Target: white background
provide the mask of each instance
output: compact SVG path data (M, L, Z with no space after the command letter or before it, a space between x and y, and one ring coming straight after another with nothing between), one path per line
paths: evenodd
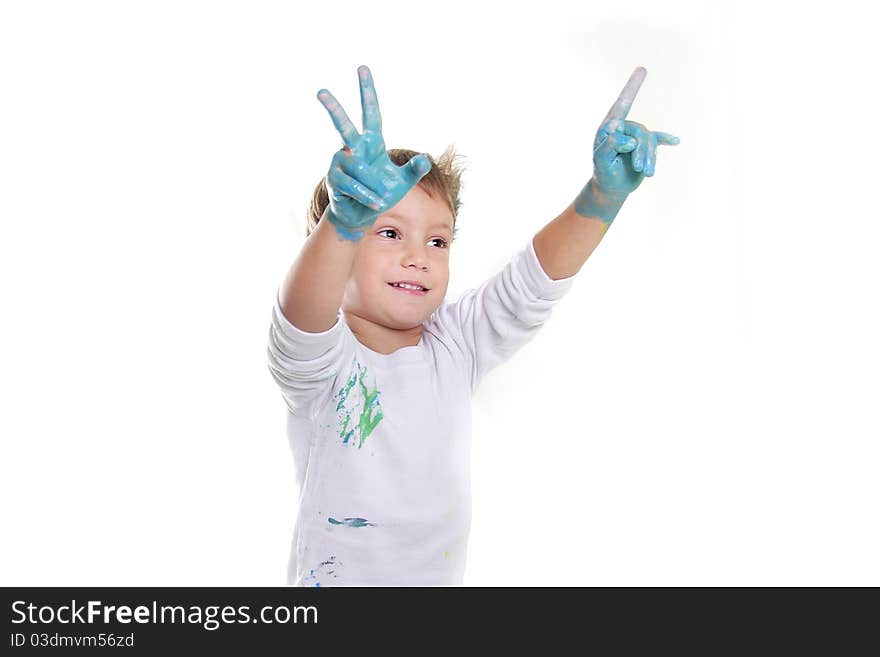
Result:
M152 2L4 2L0 7L0 235L2 435L0 581L4 585L283 585L296 504L293 463L285 432L285 406L265 362L273 294L304 241L305 214L312 190L342 142L315 93L328 87L361 127L356 66L370 65L381 105L386 144L439 154L451 142L466 157L458 240L453 247L450 298L484 281L568 205L593 172L588 153L596 129L635 66L649 71L629 118L681 137L681 145L659 150L656 173L633 195L538 337L485 380L474 401L474 512L466 585L880 585L878 509L878 214L876 208L877 132L873 28L856 3L589 2L493 3L329 2Z

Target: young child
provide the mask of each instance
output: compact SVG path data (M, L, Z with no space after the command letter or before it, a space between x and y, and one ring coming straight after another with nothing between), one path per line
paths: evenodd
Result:
M627 197L654 170L657 144L677 144L679 139L625 119L646 72L638 67L597 132L592 153L594 174L566 210L533 236L502 270L452 303L444 300L449 278L449 255L459 208L460 172L448 150L440 159L406 150L385 151L377 94L368 67L358 68L364 129L360 135L332 94L323 89L318 93L345 145L333 156L330 169L315 191L306 242L277 292L268 343L269 369L288 407L288 435L293 453L300 495L288 569L288 583L303 586L426 586L463 584L471 511L470 480L471 397L483 377L534 337L612 222Z

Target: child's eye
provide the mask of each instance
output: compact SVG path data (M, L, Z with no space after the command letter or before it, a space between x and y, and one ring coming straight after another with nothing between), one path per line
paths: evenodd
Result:
M448 243L445 239L441 238L434 238L430 241L435 242L439 242L441 243L439 248L448 248ZM383 229L378 232L379 236L383 236L387 233L393 233L396 237L397 233L396 229Z

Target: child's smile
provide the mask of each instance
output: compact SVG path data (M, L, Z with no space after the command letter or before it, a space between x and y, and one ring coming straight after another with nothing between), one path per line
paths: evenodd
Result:
M413 281L396 281L398 282L388 283L388 286L397 291L411 295L418 296L425 296L430 290L424 286Z

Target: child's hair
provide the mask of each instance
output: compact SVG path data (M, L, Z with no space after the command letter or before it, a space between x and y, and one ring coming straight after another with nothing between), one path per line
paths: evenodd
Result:
M453 214L453 227L452 242L457 234L456 222L461 203L459 196L463 167L457 160L463 156L456 154L454 145L448 147L440 157L436 159L426 153L432 164L431 169L418 183L430 197L443 199ZM306 228L306 238L315 229L329 203L325 175L315 188L307 215ZM386 149L390 160L398 166L402 166L421 152L405 149Z

